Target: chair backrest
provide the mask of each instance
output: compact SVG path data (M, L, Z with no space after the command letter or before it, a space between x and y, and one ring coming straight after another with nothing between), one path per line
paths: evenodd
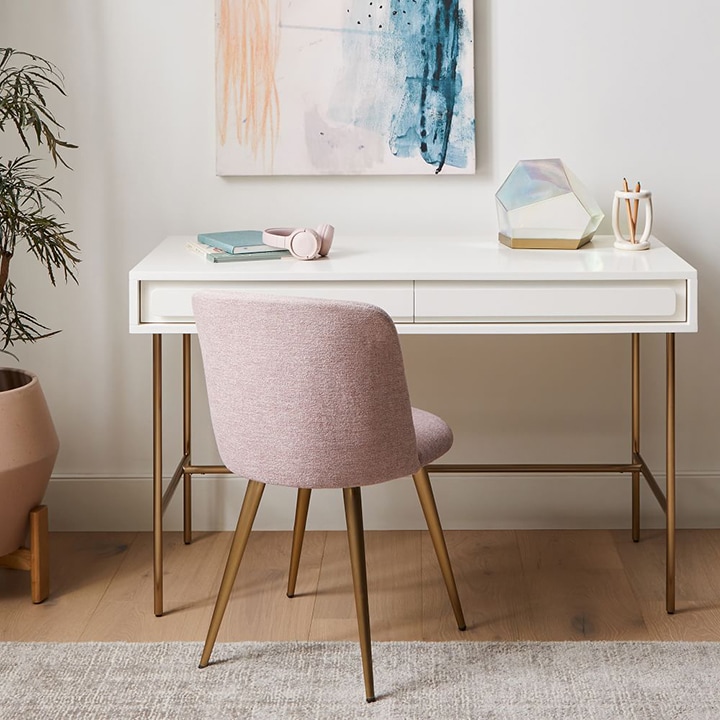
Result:
M420 468L411 408L398 336L392 320L381 308L362 303L232 292L199 292L192 299L203 361L213 427L221 459L233 473L265 483L301 487L347 487L373 484L412 474Z

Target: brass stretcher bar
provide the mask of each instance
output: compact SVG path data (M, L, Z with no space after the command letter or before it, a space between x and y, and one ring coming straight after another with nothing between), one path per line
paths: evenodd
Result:
M632 473L632 540L638 543L640 535L640 475L644 478L665 514L666 520L666 612L675 612L675 581L676 569L675 544L675 333L666 333L666 488L664 493L640 453L640 335L634 332L631 336L632 347L631 364L631 461L627 463L561 464L440 464L427 466L429 473L588 473ZM223 465L194 465L191 460L191 335L182 335L183 376L183 453L167 488L163 493L162 456L162 334L153 334L153 535L154 569L154 611L157 616L163 615L163 515L179 483L183 479L183 525L184 543L189 544L192 539L192 526L191 481L194 474L220 474L231 472Z

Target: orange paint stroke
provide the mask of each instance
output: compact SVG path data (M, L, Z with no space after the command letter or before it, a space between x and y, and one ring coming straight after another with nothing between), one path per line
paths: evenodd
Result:
M226 145L231 113L235 123L237 143L249 146L255 158L260 154L273 158L279 130L280 108L275 73L279 50L280 0L218 0L217 26L217 57L218 89L220 93L218 128L221 144Z

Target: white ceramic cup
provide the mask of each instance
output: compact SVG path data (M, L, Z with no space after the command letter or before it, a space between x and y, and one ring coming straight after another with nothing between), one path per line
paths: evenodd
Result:
M612 227L616 239L614 245L617 249L630 250L644 250L650 247L649 238L651 233L653 220L652 193L646 189L639 191L616 191L614 195L612 214ZM621 200L640 203L638 210L638 218L642 207L644 218L644 227L641 235L634 243L629 239L625 238L620 227Z

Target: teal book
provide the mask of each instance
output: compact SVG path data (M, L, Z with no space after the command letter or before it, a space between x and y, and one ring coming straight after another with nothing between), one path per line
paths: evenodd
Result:
M209 233L202 233L197 236L198 241L206 245L217 248L229 254L239 254L265 252L276 252L278 250L262 243L262 231L252 230L245 230L243 231L233 231Z
M203 256L207 261L216 263L223 262L278 259L288 256L289 252L285 250L271 248L267 246L262 246L268 250L251 251L232 254L215 247L193 240L189 240L186 244L187 249L195 253ZM251 246L247 250L252 250Z

